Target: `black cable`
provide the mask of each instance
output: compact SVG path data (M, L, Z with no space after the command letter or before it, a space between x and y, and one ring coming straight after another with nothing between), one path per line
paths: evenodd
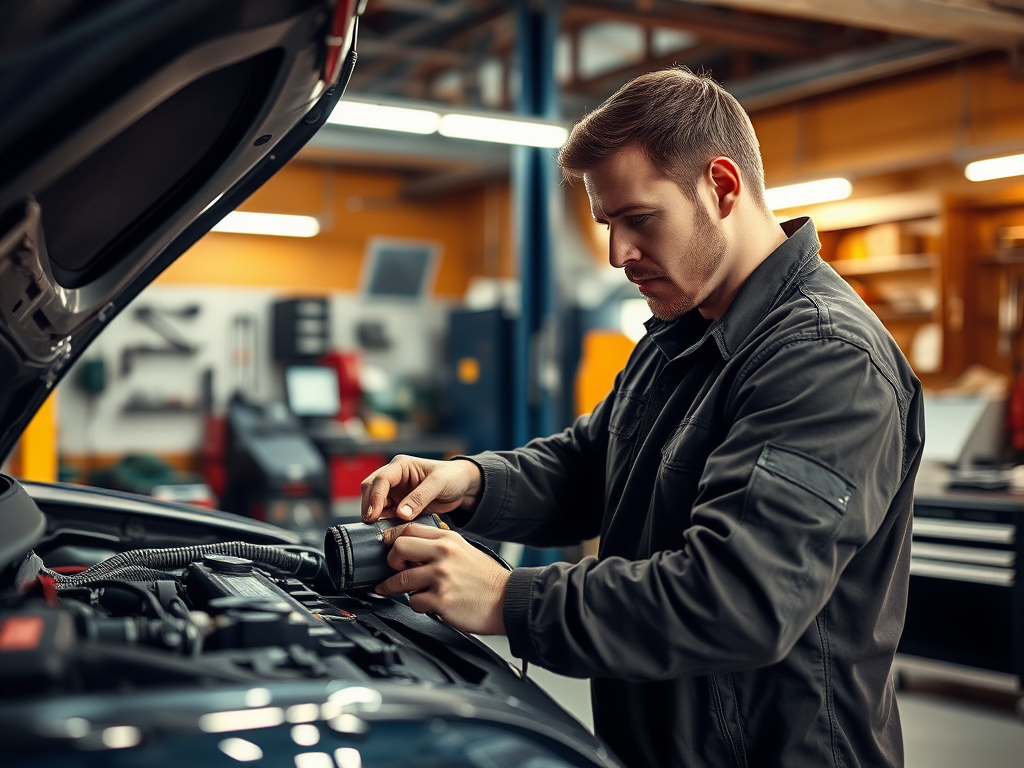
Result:
M463 535L464 539L478 550L486 554L500 564L507 570L511 572L515 569L493 549L474 539L467 536ZM528 676L528 661L522 659L521 678L525 680Z
M474 547L485 554L492 558L510 572L514 570L512 566L496 551L488 546L474 539L462 534L464 539Z
M185 567L208 554L221 554L244 558L281 575L310 579L314 579L323 567L323 555L313 549L303 548L298 551L290 551L281 547L234 541L172 548L155 548L132 550L120 553L77 574L61 574L44 567L40 571L54 578L58 590L81 586L103 578L121 578L132 581L148 581L175 578L164 571Z

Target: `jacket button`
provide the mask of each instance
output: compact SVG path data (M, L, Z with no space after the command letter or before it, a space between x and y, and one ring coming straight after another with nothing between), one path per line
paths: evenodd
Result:
M660 394L667 394L671 392L673 388L669 383L663 383L660 387Z

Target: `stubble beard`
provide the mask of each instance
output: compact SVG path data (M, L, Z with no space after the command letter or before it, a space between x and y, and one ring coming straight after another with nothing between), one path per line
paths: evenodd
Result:
M727 244L724 234L715 226L708 213L701 206L695 206L695 230L687 248L692 258L691 273L688 277L689 288L681 285L673 277L667 276L663 277L670 285L672 290L667 298L645 297L649 308L654 316L664 321L673 320L701 305L710 295L713 289L712 278L725 256L727 248Z

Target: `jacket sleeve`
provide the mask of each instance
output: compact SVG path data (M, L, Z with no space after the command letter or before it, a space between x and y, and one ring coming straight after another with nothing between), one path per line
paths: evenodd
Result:
M578 564L519 569L509 578L503 616L513 654L564 675L654 680L762 667L783 659L828 600L845 566L878 529L905 474L900 396L864 350L838 340L806 339L782 345L764 362L753 361L738 375L728 402L729 433L707 460L681 550L657 552L647 560L587 558Z
M604 508L604 481L608 439L608 421L618 382L612 393L589 414L579 417L571 427L553 436L531 440L525 447L511 451L487 452L470 457L481 469L484 477L484 492L478 508L468 520L453 519L465 532L505 541L513 541L537 547L550 547L572 545L599 535Z

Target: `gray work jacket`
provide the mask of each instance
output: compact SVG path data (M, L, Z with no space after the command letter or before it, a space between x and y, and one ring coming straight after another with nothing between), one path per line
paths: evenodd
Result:
M538 546L564 545L601 534L600 554L579 563L516 569L508 581L503 615L513 654L563 675L591 678L596 733L630 766L751 766L895 766L903 763L902 736L889 670L903 626L908 584L913 487L924 437L920 385L894 341L872 312L820 257L814 224L803 218L783 225L790 238L754 270L719 323L709 324L695 310L671 322L652 320L606 400L569 429L516 450L472 456L484 473L484 492L466 532Z

